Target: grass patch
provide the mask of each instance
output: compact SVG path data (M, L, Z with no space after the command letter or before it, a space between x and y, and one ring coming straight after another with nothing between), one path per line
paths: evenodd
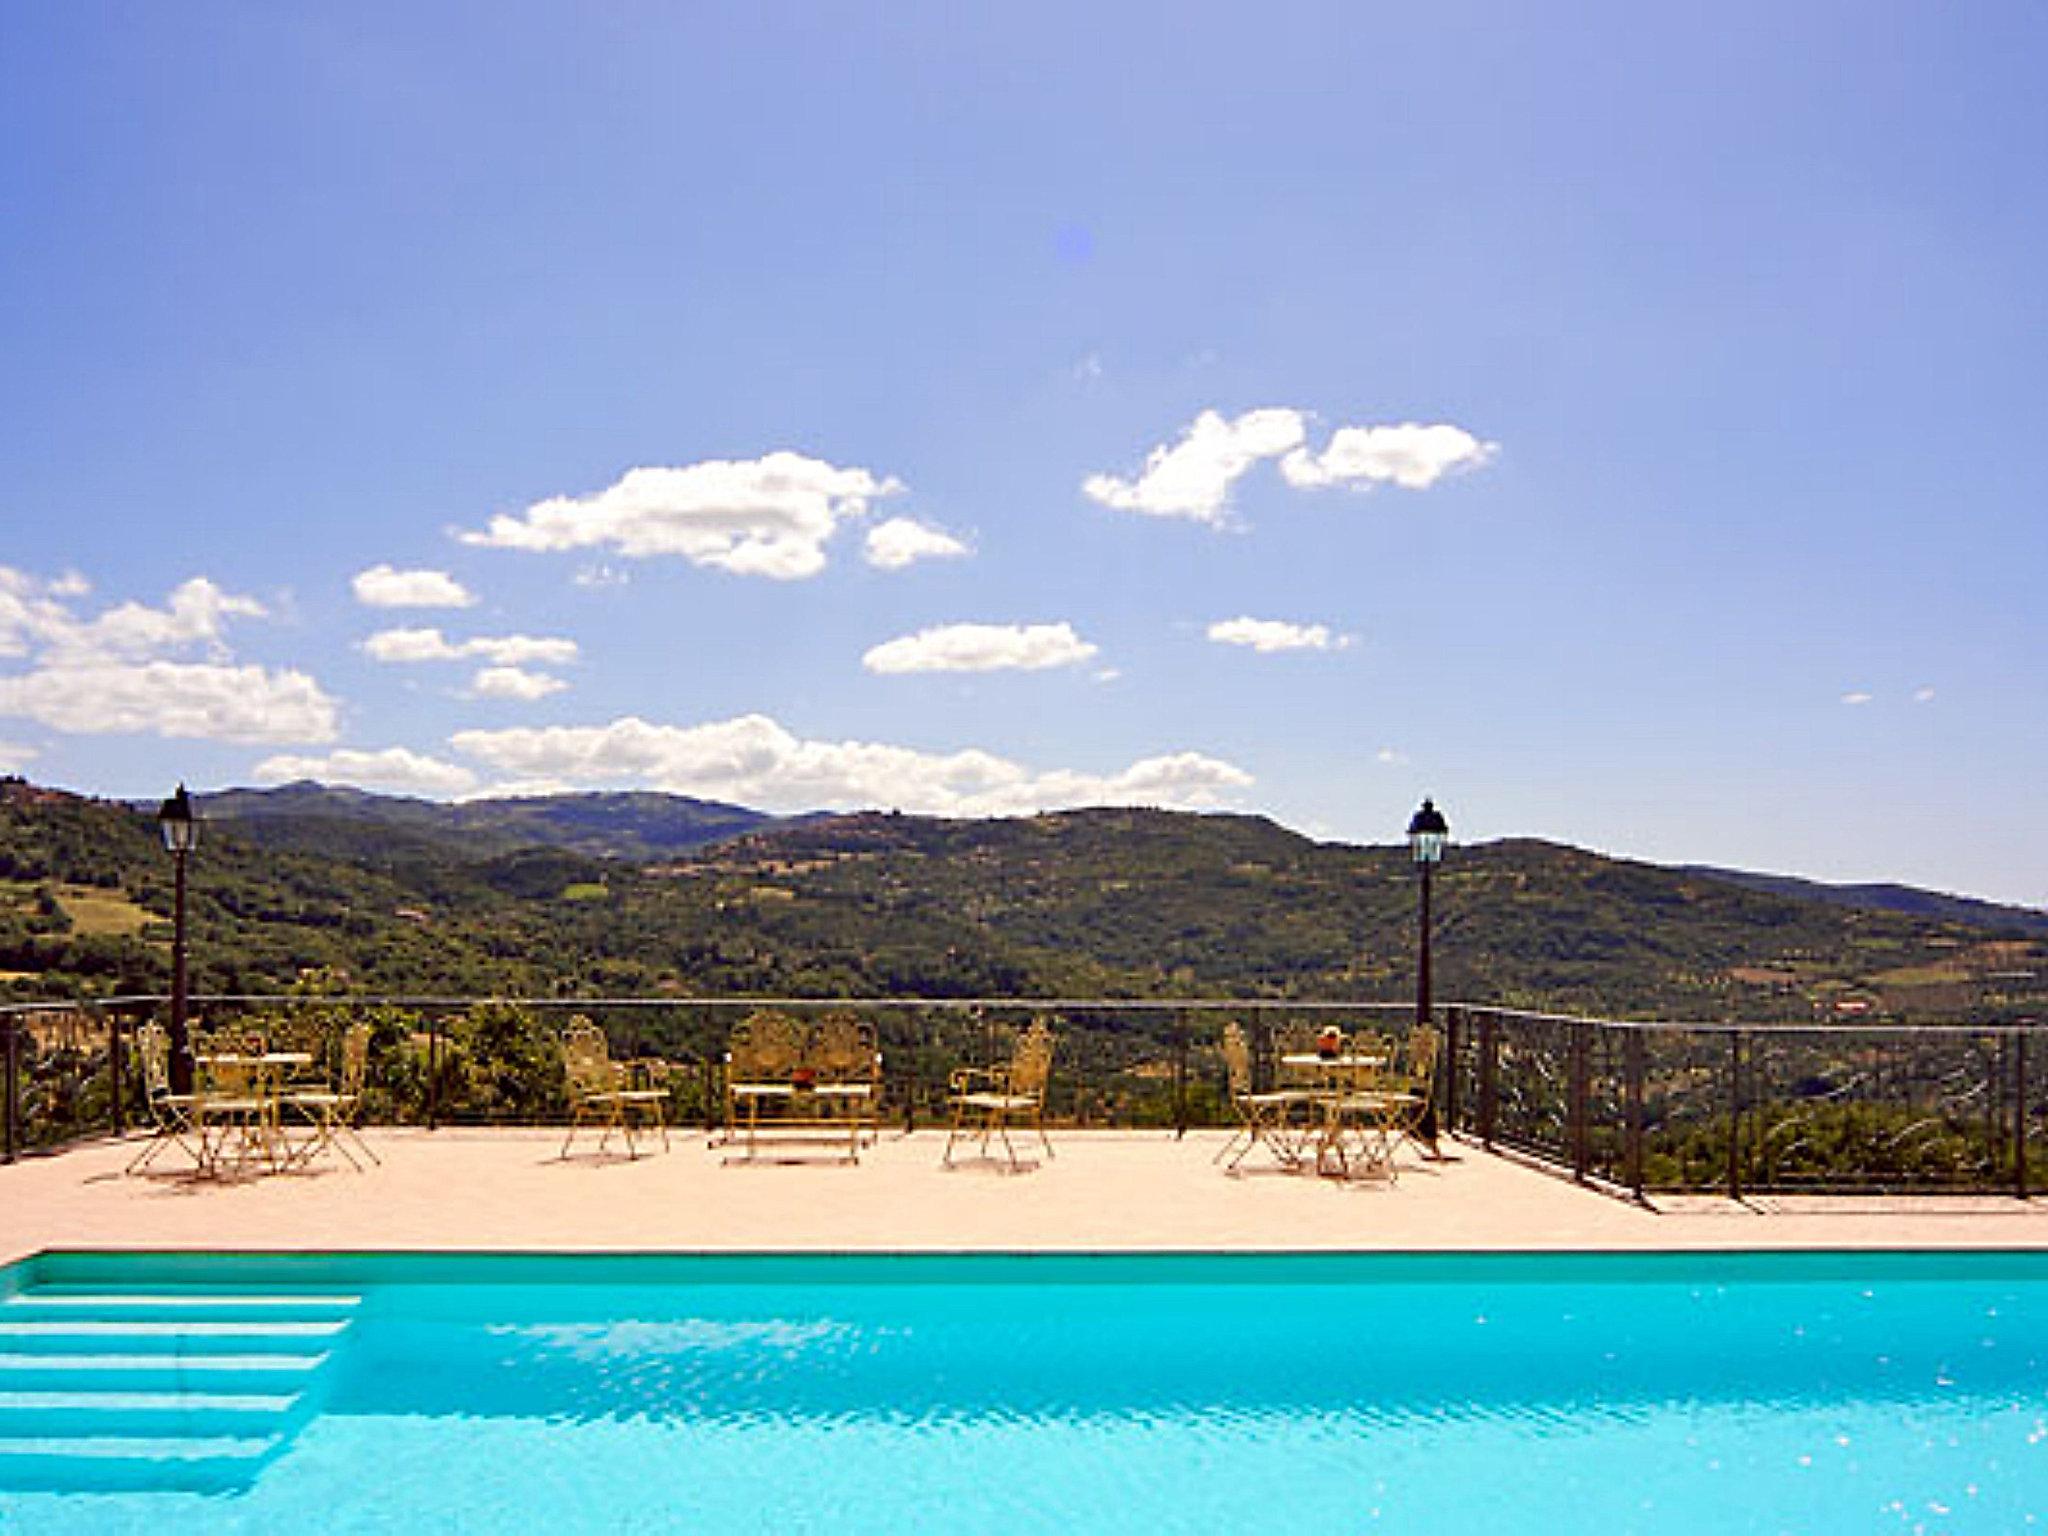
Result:
M560 893L560 899L569 902L589 902L606 900L610 894L608 886L601 882L577 882L564 887Z
M58 901L80 935L123 936L136 934L158 918L116 890L65 884L55 887Z

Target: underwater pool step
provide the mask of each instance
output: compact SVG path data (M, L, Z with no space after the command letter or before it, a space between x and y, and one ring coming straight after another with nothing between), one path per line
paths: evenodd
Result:
M271 1390L304 1388L328 1358L328 1354L138 1353L0 1353L0 1391L55 1390L119 1387L135 1390Z
M0 1321L87 1318L100 1321L161 1320L344 1321L353 1315L360 1303L360 1297L331 1295L159 1294L28 1291L0 1303Z
M271 1436L279 1433L302 1401L299 1392L282 1395L183 1391L93 1390L0 1391L0 1447L28 1437L126 1437L149 1436L222 1437Z
M265 1321L219 1320L105 1321L79 1318L14 1320L0 1309L0 1351L19 1353L73 1353L102 1352L215 1354L224 1353L305 1353L309 1347L335 1340L349 1329L349 1321Z
M98 1492L127 1490L219 1491L248 1484L285 1443L281 1436L70 1436L46 1434L0 1441L0 1488L19 1491Z

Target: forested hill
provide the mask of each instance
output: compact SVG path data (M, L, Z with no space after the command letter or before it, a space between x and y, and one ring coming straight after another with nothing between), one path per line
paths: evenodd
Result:
M1968 923L2034 937L2048 937L2048 910L2021 908L1890 883L1829 884L1788 876L1689 865L1684 872L1699 874L1778 894L1841 905Z
M1260 818L1109 809L994 821L947 821L871 813L774 823L734 810L737 834L649 856L632 795L509 802L551 832L524 847L502 817L471 834L424 802L374 803L297 786L303 816L272 798L261 815L225 814L214 796L191 871L195 982L202 989L260 990L289 983L303 966L338 966L363 990L486 993L1053 995L1263 995L1399 999L1412 989L1416 880L1404 850L1316 843ZM1993 924L1857 909L1525 839L1454 849L1438 875L1438 995L1557 1009L1693 1017L2011 1017L2048 1005L2048 941ZM161 988L167 965L170 868L145 809L0 783L0 979L14 995ZM561 829L589 810L640 853L604 859L565 845ZM675 807L656 795L640 810L666 817Z
M774 823L774 818L742 807L659 793L594 793L486 799L450 804L300 781L270 789L235 789L194 797L200 814L209 821L228 822L252 841L357 857L430 850L445 858L474 859L532 847L560 848L593 857L637 861L661 859Z

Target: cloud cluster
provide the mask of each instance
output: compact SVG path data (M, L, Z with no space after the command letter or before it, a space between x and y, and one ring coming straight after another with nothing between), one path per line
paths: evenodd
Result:
M1303 413L1287 408L1254 409L1230 420L1213 410L1204 410L1175 443L1153 448L1140 474L1131 480L1099 473L1084 480L1083 493L1107 507L1161 517L1181 517L1214 524L1224 521L1232 486L1261 460L1279 457L1299 448L1305 437Z
M352 580L352 590L357 600L367 606L379 608L466 608L476 604L477 598L448 573L428 569L398 570L388 564L380 564L359 572Z
M476 789L477 777L472 770L400 747L372 751L341 749L322 755L275 755L260 762L253 773L260 783L281 783L308 779L369 790L440 797L457 797Z
M866 652L862 663L868 671L880 674L939 672L983 672L1001 670L1041 670L1082 663L1097 653L1097 646L1082 639L1068 622L1054 624L1006 625L964 623L930 628L877 645Z
M1005 815L1097 804L1141 804L1196 809L1217 805L1253 779L1232 764L1191 751L1146 758L1108 775L1060 769L1036 770L980 749L937 754L882 743L805 740L765 715L749 715L695 726L658 725L630 716L599 726L460 731L450 739L455 750L528 789L638 786L780 810L879 806L949 816Z
M1154 447L1137 477L1096 474L1083 481L1083 493L1101 505L1152 516L1185 518L1214 525L1228 521L1230 495L1235 484L1261 461L1278 459L1284 481L1298 489L1389 484L1412 490L1426 489L1448 474L1480 466L1494 455L1496 447L1451 424L1352 426L1337 428L1320 454L1307 446L1308 413L1289 407L1267 407L1229 418L1214 410L1203 411L1175 442Z
M864 542L864 557L868 564L886 570L901 569L919 560L963 557L971 553L968 544L941 529L907 518L891 518L870 529Z
M480 669L472 679L471 690L476 697L517 700L528 703L567 689L568 683L549 674L533 672L516 666L494 666Z
M0 678L0 715L31 719L58 731L77 734L152 733L166 737L246 743L325 742L337 735L338 705L305 672L235 663L225 639L230 619L266 617L267 609L257 599L229 594L205 577L190 579L172 591L161 608L125 601L88 618L78 615L73 604L90 589L75 575L46 583L11 568L0 567L0 656L28 658L27 670Z
M1282 458L1281 471L1287 483L1298 488L1321 488L1335 485L1364 486L1387 483L1411 490L1425 490L1447 475L1484 465L1497 451L1497 445L1483 442L1462 428L1448 424L1409 424L1339 428L1320 455L1299 447Z
M630 558L678 555L697 565L785 580L814 576L825 566L825 546L843 521L864 517L874 502L902 490L899 482L858 467L844 467L784 450L752 460L709 460L685 466L634 468L606 489L582 497L558 496L533 504L524 513L495 515L485 529L460 535L469 544L534 551L608 548Z
M1265 620L1242 616L1208 625L1207 636L1213 642L1250 648L1263 654L1305 650L1328 651L1343 649L1352 644L1352 637L1335 633L1324 624L1300 624L1278 620Z
M498 666L563 665L576 661L581 651L576 641L566 638L517 635L474 637L454 642L435 626L381 630L362 641L362 649L377 662L402 664L481 659Z

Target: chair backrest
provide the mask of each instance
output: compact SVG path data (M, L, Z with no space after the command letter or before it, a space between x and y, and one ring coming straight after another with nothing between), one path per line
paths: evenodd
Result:
M1008 1076L1008 1090L1011 1094L1043 1097L1046 1090L1056 1037L1047 1023L1041 1019L1033 1022L1017 1039Z
M1381 1063L1374 1071L1379 1074L1390 1074L1397 1068L1399 1057L1399 1050L1393 1037L1383 1032L1371 1031L1359 1031L1346 1036L1344 1043L1344 1054L1355 1059L1372 1058Z
M812 1034L807 1055L822 1081L842 1083L873 1080L879 1069L875 1030L871 1026L847 1014L832 1014L819 1019Z
M1222 1030L1221 1049L1226 1068L1229 1091L1234 1098L1253 1092L1253 1068L1251 1048L1242 1028L1235 1020L1225 1022Z
M735 1025L728 1040L728 1077L735 1082L769 1082L786 1080L803 1062L805 1031L797 1019L773 1010L759 1010Z
M368 1022L357 1022L348 1026L342 1037L340 1091L345 1095L360 1096L366 1083L369 1051L373 1030Z
M168 1031L160 1024L152 1022L137 1029L134 1040L134 1050L140 1064L146 1096L153 1101L169 1097L172 1092L170 1068L170 1049Z
M195 1059L194 1092L202 1098L244 1098L253 1095L260 1085L261 1069L256 1059L263 1051L262 1036L229 1029L202 1030L195 1027L189 1035Z
M609 1092L615 1087L616 1074L609 1055L608 1041L602 1029L586 1018L577 1016L563 1030L562 1047L565 1076L571 1096L578 1097Z
M1441 1052L1441 1037L1434 1025L1418 1024L1412 1030L1407 1041L1405 1070L1417 1091L1426 1094L1433 1085L1438 1070Z

